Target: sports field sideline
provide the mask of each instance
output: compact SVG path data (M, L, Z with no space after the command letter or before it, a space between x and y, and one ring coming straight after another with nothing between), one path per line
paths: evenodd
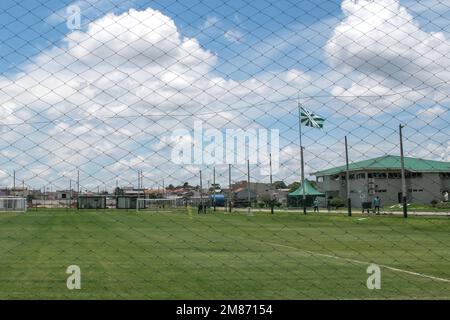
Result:
M195 209L156 213L113 210L98 211L52 210L48 209L21 213L1 213L0 218L0 299L24 298L29 299L297 299L370 299L401 298L450 299L450 225L448 217L411 217L407 219L397 216L348 216L335 214L306 215L287 213L226 214L222 212L212 214L198 215ZM381 266L381 290L369 290L365 284L369 275L365 271L372 262ZM81 268L81 290L68 290L66 268L75 264Z

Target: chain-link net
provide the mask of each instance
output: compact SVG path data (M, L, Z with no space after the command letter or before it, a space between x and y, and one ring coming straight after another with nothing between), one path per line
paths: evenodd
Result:
M187 299L371 299L450 298L450 155L450 3L443 0L244 1L96 0L63 1L3 0L0 4L0 298Z

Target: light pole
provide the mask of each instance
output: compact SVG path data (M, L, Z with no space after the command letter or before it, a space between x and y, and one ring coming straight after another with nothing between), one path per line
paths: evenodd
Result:
M404 218L407 218L408 215L407 210L407 199L406 182L405 173L404 158L403 141L403 137L402 130L405 126L400 124L399 126L400 146L400 150L401 170L402 190L402 194L403 214Z
M229 207L228 209L231 214L232 208L232 198L231 181L231 164L229 164L228 172L229 178L228 176L229 184L229 190L228 207Z
M346 167L346 178L347 196L348 216L352 216L351 201L351 191L350 187L349 168L349 162L348 151L347 136L345 136L345 147Z
M270 188L271 192L270 197L270 204L271 214L274 214L274 200L275 200L273 188L273 184L272 167L272 155L270 152L269 157L269 167L270 173L269 171L270 179Z

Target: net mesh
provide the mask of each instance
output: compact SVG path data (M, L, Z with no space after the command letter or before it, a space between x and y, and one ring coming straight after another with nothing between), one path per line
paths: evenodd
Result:
M291 299L317 298L352 299L450 298L449 212L450 172L449 100L450 86L450 4L445 0L242 1L112 0L49 1L37 0L3 0L0 4L0 208L9 208L9 196L26 199L27 214L4 213L0 218L0 298L50 298ZM64 272L73 263L82 269L81 290L71 290ZM172 215L139 215L139 202L155 212L169 202Z

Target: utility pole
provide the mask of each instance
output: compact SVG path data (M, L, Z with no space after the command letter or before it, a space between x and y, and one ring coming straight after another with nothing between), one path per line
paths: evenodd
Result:
M14 169L13 174L13 196L17 195L16 194L16 188L15 184L16 180L16 172Z
M145 200L146 196L144 182L144 177L143 170L141 170L141 186L143 194L143 197Z
M347 197L347 202L348 212L348 216L352 216L351 191L350 185L349 170L349 162L348 151L347 136L345 136L345 147L346 167L346 177Z
M69 200L69 208L73 207L72 206L72 196L73 198L72 189L72 182L70 178L69 180L69 190L70 196L69 194L70 199Z
M215 167L213 167L213 210L216 211L216 176Z
M247 159L247 188L248 204L248 208L247 209L249 215L251 212L251 201L250 184L250 168L249 159Z
M79 203L78 203L80 195L80 173L78 168L77 175L77 210L79 210Z
M203 193L202 176L202 170L199 171L200 181L200 199L201 209L203 213L206 213L206 211L204 207L203 200Z
M402 130L404 126L400 124L399 126L400 144L400 149L401 167L402 187L402 196L403 210L403 214L404 218L408 218L407 205L407 195L406 184L405 171L404 160L403 139L403 135Z
M140 199L140 169L138 169L138 175L137 179L138 177L137 185L138 199Z
M229 177L229 195L228 199L229 209L230 214L232 210L232 198L231 181L231 164L229 164L229 171L228 169Z
M274 201L273 196L274 198L273 192L272 167L272 160L271 153L269 154L269 158L270 182L270 189L271 191L270 198L271 214L274 214Z

